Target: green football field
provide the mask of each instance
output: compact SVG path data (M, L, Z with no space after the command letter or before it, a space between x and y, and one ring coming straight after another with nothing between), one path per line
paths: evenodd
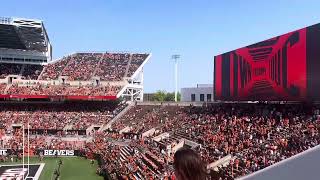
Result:
M65 157L61 158L63 162L63 163L60 169L60 180L103 180L103 177L97 175L96 172L97 166L97 162L95 162L93 166L90 161L84 158L78 157ZM37 159L39 158L30 158L30 164L37 163L45 163L44 169L42 171L40 176L40 180L50 180L54 177L53 175L54 171L58 166L58 162L60 158L48 157L47 157L41 162ZM21 160L20 162L10 163L0 163L0 165L17 164L22 164Z

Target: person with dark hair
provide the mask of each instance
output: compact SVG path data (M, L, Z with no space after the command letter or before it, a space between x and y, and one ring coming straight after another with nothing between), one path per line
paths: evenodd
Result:
M200 156L194 151L192 149L186 148L180 148L174 155L174 163L175 175L177 179L178 180L205 180L206 178L206 167Z

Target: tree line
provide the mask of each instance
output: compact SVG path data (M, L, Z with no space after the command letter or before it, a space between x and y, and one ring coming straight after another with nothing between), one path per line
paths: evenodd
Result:
M148 99L150 100L148 101L157 101L161 102L168 101L175 101L175 93L173 92L167 92L163 90L158 90L156 93L150 94ZM177 99L179 101L181 100L181 96L180 92L178 92Z

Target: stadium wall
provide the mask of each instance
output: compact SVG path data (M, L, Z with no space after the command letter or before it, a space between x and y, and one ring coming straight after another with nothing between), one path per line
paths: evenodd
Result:
M320 153L320 145L315 147L289 158L282 161L266 168L251 174L237 179L238 180L300 180L305 179L312 180L316 180L320 179L319 171Z
M282 101L320 101L320 74L320 24L317 24L263 41L219 55L215 56L214 61L214 97L216 100L231 101L263 101L267 100Z

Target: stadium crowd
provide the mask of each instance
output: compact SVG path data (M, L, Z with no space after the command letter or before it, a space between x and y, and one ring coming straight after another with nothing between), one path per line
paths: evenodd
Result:
M22 78L22 79L33 80L37 80L39 76L43 69L43 66L41 65L31 65L27 64L29 65L23 65L21 74Z
M146 59L148 56L148 54L140 54L118 53L105 53L78 53L65 57L60 60L53 63L46 65L39 79L44 80L56 80L60 76L67 76L70 81L78 80L85 81L89 80L93 77L99 77L101 81L121 81L125 77L129 77L133 75L133 74Z
M90 80L90 79L93 75L96 68L102 56L102 53L79 53L74 56L71 59L68 63L68 64L63 70L61 74L63 76L68 76L68 80L73 81L78 80L85 81Z
M56 134L62 130L85 131L89 126L94 125L100 126L107 123L123 109L126 107L126 103L108 102L88 102L84 103L72 102L66 103L35 103L31 104L29 103L19 104L13 103L0 106L0 119L1 129L5 130L5 134L13 134L13 130L23 124L27 127L27 122L29 122L29 126L33 133L34 134L48 134L48 130L56 130L54 131L49 131ZM70 127L66 129L66 127Z
M29 137L29 142L30 148L28 150L27 141L27 137L25 137L25 144L24 149L25 153L30 153L30 157L31 156L41 155L38 153L45 149L52 150L78 150L83 149L85 145L85 141L82 139L69 138L69 139L63 136L59 135L59 136L37 135L31 135L30 139ZM23 143L22 128L18 128L13 130L13 133L11 137L7 136L6 138L2 138L1 141L0 145L1 149L8 149L9 151L8 155L17 155L19 159L22 155ZM0 155L0 161L9 161L8 156L2 155Z
M22 148L22 128L14 127L29 119L32 135L31 141L33 153L42 148L61 149L71 149L84 151L88 158L98 157L100 161L100 167L98 173L109 176L113 179L174 179L173 156L175 147L184 139L197 144L194 148L201 156L204 162L208 165L226 156L231 156L227 164L211 167L208 171L208 179L215 179L228 180L243 176L264 168L320 144L320 123L319 108L315 105L289 104L291 105L277 104L214 104L200 107L196 106L137 105L133 107L108 129L104 131L93 130L88 135L93 137L93 141L85 143L81 142L67 142L60 139L65 136L78 136L74 130L83 130L94 124L100 125L108 122L126 106L125 104L88 102L84 103L71 102L60 104L9 104L5 106L0 106L1 132L1 146L16 151ZM59 130L51 137L51 129ZM144 134L150 130L154 128L153 133ZM184 143L184 147L193 147ZM69 124L71 128L64 128ZM167 132L168 136L161 136Z
M43 68L44 67L40 65L24 64L5 63L0 63L0 73L1 71L0 79L4 79L5 78L9 75L17 75L21 76L21 79L36 80L40 74Z
M59 76L63 70L67 65L72 58L72 56L66 56L68 57L64 57L60 60L56 62L46 65L42 73L39 78L41 80L54 80L58 79Z
M7 77L7 76L11 74L16 75L18 75L20 73L22 66L21 64L4 63L0 63L0 71L1 73L0 78L3 79Z
M296 104L213 104L200 107L194 106L137 105L132 108L112 125L107 131L99 132L93 127L89 133L86 130L93 125L100 127L104 126L122 110L126 107L125 103L118 104L114 102L70 102L68 103L49 103L45 104L37 103L31 104L13 103L0 106L0 125L1 147L17 151L22 148L22 134L21 125L29 125L32 134L31 143L33 152L40 148L85 150L88 157L99 156L101 161L100 173L108 174L114 179L174 179L173 160L174 148L184 140L192 142L198 152L205 163L209 165L224 157L231 156L227 164L214 167L209 166L208 176L214 179L229 180L252 173L320 144L320 122L318 105ZM132 76L148 56L147 54L87 53L79 53L64 58L60 61L46 66L42 72L42 66L34 65L1 64L0 69L2 73L1 78L5 78L8 75L20 75L22 79L29 79L54 80L61 76L68 76L68 80L86 81L97 75L103 81L120 81L124 77ZM72 86L66 83L62 85L52 85L36 83L21 84L15 83L8 85L1 82L0 89L3 94L22 95L75 96L115 96L122 87L109 85L103 86ZM68 136L88 135L94 138L93 142L83 143L62 141L61 136ZM47 138L53 134L55 138Z
M134 73L146 59L148 56L148 54L133 54L132 56L130 65L128 71L127 77L131 77Z
M131 55L127 53L121 54L105 53L103 56L103 58L100 63L95 75L100 77L102 81L121 81L122 79L125 75L126 71Z
M124 133L134 135L118 135L107 133L106 137L119 139L128 138L140 139L144 141L153 141L146 137L142 137L142 134L152 128L157 128L153 137L167 131L171 137L154 143L161 147L174 144L182 138L201 144L199 152L206 163L209 164L219 159L228 155L232 155L232 158L226 167L218 167L219 171L211 171L212 177L217 177L223 179L231 179L248 174L271 165L317 145L320 143L320 129L319 110L312 106L298 105L276 105L242 104L241 105L229 104L225 105L204 107L191 107L149 106L137 106L132 109L121 119L113 125L111 131L118 131L127 127L131 128ZM160 151L158 148L158 154L163 154L163 147ZM146 147L152 149L150 145Z
M0 63L0 79L4 79L9 75L13 75L12 79L2 81L0 87L0 94L7 95L29 95L60 96L116 96L123 86L123 84L116 83L116 85L110 85L110 82L122 81L124 77L132 76L147 58L148 54L111 53L110 53L76 53L44 66L40 65L6 63ZM83 81L88 81L91 80L91 84L80 82ZM51 80L59 80L59 82L53 81ZM77 81L77 87L74 81ZM108 83L103 82L108 80Z
M71 86L66 84L60 85L50 85L38 84L20 85L15 83L10 86L8 90L3 94L20 95L34 95L55 96L116 96L119 91L120 91L121 87L122 86L113 86L109 85L103 86L88 86L90 85L82 86Z

